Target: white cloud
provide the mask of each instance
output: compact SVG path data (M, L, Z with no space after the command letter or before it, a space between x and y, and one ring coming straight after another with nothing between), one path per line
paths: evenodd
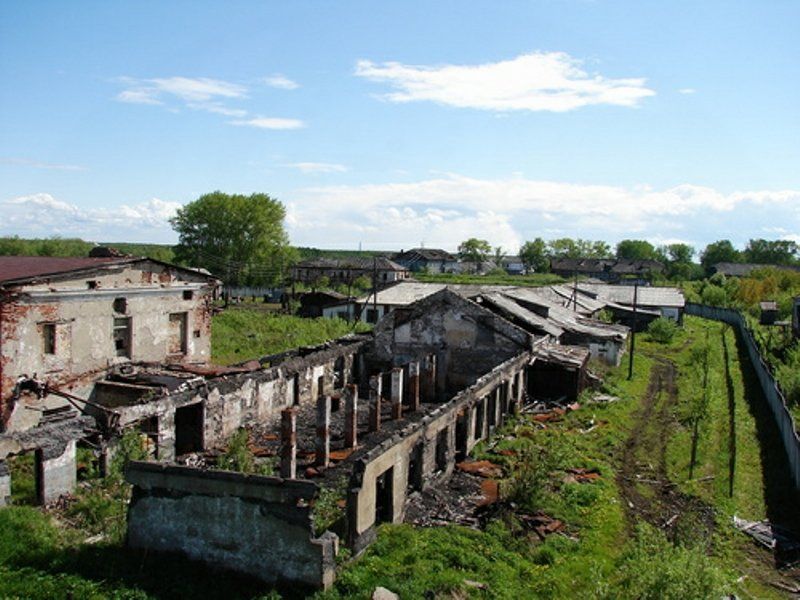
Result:
M693 88L682 88L678 90L678 93L686 95L688 95L696 93L696 90Z
M299 88L299 84L279 73L269 76L261 80L268 86L280 89L289 90L293 90Z
M248 89L242 85L222 80L207 78L193 78L176 76L167 78L136 79L128 77L121 77L116 80L127 87L115 97L118 101L135 104L164 105L167 110L176 113L175 102L180 103L187 108L234 118L229 124L267 129L295 129L306 126L301 120L281 118L254 117L244 108L232 107L222 102L244 100L248 98ZM272 85L289 89L296 83L276 75Z
M246 110L242 109L235 109L226 107L218 103L210 102L206 102L204 103L191 103L187 104L188 107L195 110L199 110L231 117L244 117L248 114Z
M182 204L156 198L133 205L124 204L111 208L83 208L56 198L49 193L39 193L13 198L0 202L3 218L0 224L0 231L5 235L15 235L37 237L57 235L81 237L90 240L104 240L115 239L133 241L137 239L171 241L175 238L168 221Z
M263 129L280 130L288 130L301 128L305 127L305 123L299 119L281 118L255 117L256 118L229 121L230 124L238 126L245 126Z
M357 61L355 75L377 82L387 83L395 90L381 97L393 102L430 101L449 106L497 111L541 111L564 112L587 106L604 104L630 107L637 106L643 99L656 93L645 86L645 78L612 79L596 74L588 74L582 67L582 62L563 52L533 52L505 61L475 65L451 65L429 66L406 65L396 62L377 63L367 60Z
M76 165L66 164L50 163L15 157L0 157L0 165L18 166L31 168L55 170L70 171L87 171L87 167Z
M238 84L210 78L194 78L175 76L177 77L144 79L123 78L119 80L128 87L117 97L123 102L159 103L162 96L172 96L187 102L206 102L218 98L246 98L246 88Z
M287 164L286 166L297 169L304 173L312 174L317 173L341 173L350 170L344 165L334 163L316 162L298 162Z
M675 240L712 240L726 237L746 239L761 221L777 218L788 219L795 230L800 227L800 218L791 212L800 201L800 191L790 190L722 193L711 188L687 184L656 191L648 186L627 187L600 185L585 185L526 179L519 176L502 179L479 179L450 174L416 182L312 187L296 191L288 208L291 216L290 229L294 243L315 245L324 240L328 245L343 244L351 248L354 240L372 243L375 247L403 247L423 240L453 249L462 240L473 236L489 240L492 245L516 250L520 241L538 236L550 237L546 231L560 231L560 235L613 241L626 238L641 237L663 243ZM767 215L763 208L767 203L772 209Z

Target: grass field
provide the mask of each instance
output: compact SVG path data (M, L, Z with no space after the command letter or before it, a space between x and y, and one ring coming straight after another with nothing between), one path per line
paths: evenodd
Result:
M323 318L309 319L250 308L236 308L228 309L214 316L212 322L212 361L218 364L229 365L302 346L312 346L354 332L370 331L371 326L361 323L355 325L340 319L329 319Z

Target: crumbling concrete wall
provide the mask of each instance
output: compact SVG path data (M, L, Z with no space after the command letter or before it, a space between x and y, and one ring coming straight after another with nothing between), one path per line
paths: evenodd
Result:
M34 453L37 499L39 504L50 504L63 495L73 493L77 483L76 454L76 442L92 434L96 428L92 417L78 417L57 422L49 423L25 431L0 434L0 506L6 505L10 497L11 477L6 461L9 457L30 452Z
M438 396L443 399L472 384L481 373L486 373L498 364L532 347L533 339L529 334L508 321L451 291L445 288L405 309L396 309L381 321L375 329L374 352L370 354L373 361L400 365L433 354L436 358L438 376L437 385Z
M109 266L71 278L38 281L3 290L0 300L0 333L2 340L2 375L0 383L6 431L25 429L36 425L41 409L63 405L63 400L55 395L41 399L27 393L16 401L12 400L19 376L34 377L67 391L79 391L90 381L99 378L109 366L129 360L159 362L207 362L210 357L211 302L214 286L208 277L170 268L159 263L143 261L131 264ZM129 323L130 341L127 350L118 350L115 340L115 322L119 332L125 322ZM182 327L182 343L176 350L174 338ZM40 410L27 410L32 405Z
M366 338L354 336L305 350L301 355L293 352L271 358L273 366L251 372L217 377L192 383L193 387L167 395L152 397L152 388L113 382L98 384L93 400L98 405L113 409L116 417L116 426L123 428L148 420L157 430L157 457L161 460L174 460L176 434L175 415L179 409L198 404L202 404L202 450L221 445L240 427L258 424L277 416L283 408L297 404L315 403L321 393L332 394L343 384L334 377L337 363L343 365L339 379L347 383L352 373L355 356L366 342ZM90 406L88 410L100 419L108 417L105 413Z
M361 551L375 538L375 526L383 521L398 522L402 520L408 494L415 489L435 484L451 475L456 458L466 456L479 441L491 435L509 413L515 412L523 400L527 367L533 359L531 352L523 351L480 377L470 386L420 420L411 423L358 459L354 465L347 500L348 542L355 552Z
M125 477L134 487L128 511L127 543L130 547L165 552L178 552L190 558L256 577L272 584L285 583L313 588L328 588L333 582L338 538L330 531L316 538L313 529L310 508L319 488L313 483L217 471L209 471L150 463L129 463Z

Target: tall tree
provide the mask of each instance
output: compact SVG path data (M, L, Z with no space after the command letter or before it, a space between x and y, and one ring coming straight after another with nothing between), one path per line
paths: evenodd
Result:
M718 240L718 241L708 244L701 254L700 257L701 264L708 274L714 265L721 262L741 262L741 255L734 247L730 240Z
M176 259L197 267L204 267L230 285L251 284L261 284L270 285L279 283L294 258L294 251L289 245L288 236L284 228L285 210L283 204L264 193L257 193L247 196L217 191L204 195L181 208L170 222L179 235L179 242L175 249Z
M461 243L458 248L459 257L463 260L474 262L480 265L482 262L486 261L488 257L492 252L492 248L488 241L475 238L471 238Z
M520 258L528 271L537 272L547 272L549 269L549 261L547 245L542 238L537 238L532 241L528 241L523 244L519 251Z
M746 262L757 263L780 265L787 265L796 262L796 258L798 253L798 246L794 241L784 240L779 240L751 239L745 249L744 254Z
M617 259L642 260L659 260L659 254L654 246L649 242L645 240L622 240L617 244L616 255Z

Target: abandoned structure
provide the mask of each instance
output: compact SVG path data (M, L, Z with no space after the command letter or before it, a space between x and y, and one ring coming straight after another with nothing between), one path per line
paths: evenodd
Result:
M113 367L133 361L161 363L206 363L210 357L210 300L218 280L202 273L149 259L124 257L86 258L0 257L0 381L2 430L8 432L28 429L69 407L63 394L89 399L93 383Z
M391 258L393 261L405 267L412 272L449 273L458 272L459 268L458 258L445 250L428 248L414 248L406 251L402 250Z
M347 285L362 277L374 281L379 287L409 278L410 273L407 268L385 257L364 258L360 257L338 259L324 258L315 258L297 262L292 269L292 280L311 285L315 285L325 278L333 285Z
M38 499L46 504L75 489L75 445L90 438L100 454L101 465L108 465L123 431L137 429L157 462L129 463L126 477L135 486L130 506L128 543L135 547L174 552L274 582L325 588L334 578L334 560L340 541L357 553L373 540L378 523L402 521L409 494L448 478L454 465L529 400L553 397L575 398L588 383L586 368L590 349L562 344L551 332L542 334L495 311L465 288L457 293L445 287L387 313L370 335L352 335L325 344L264 357L236 367L215 367L189 360L170 362L167 344L162 358L138 362L135 343L129 360L105 362L89 399L75 404L82 410L43 420L29 430L0 433L0 504L7 502L12 481L4 459L27 451L36 453ZM201 295L212 282L192 272L178 272L158 262L110 263L63 275L64 284L99 280L95 289L116 289L111 302L129 282L150 281L150 271L171 299L173 286ZM279 465L277 476L257 476L191 467L191 458L222 447L242 426L250 429L264 456L274 456ZM323 488L341 495L342 511L338 520L318 531L311 516ZM153 347L154 326L138 333ZM72 329L96 326L74 318ZM174 306L158 304L168 321ZM51 276L46 289L63 285ZM179 302L198 300L181 292Z
M623 279L632 279L643 280L653 274L663 273L664 265L658 261L649 260L609 259L577 258L555 258L551 260L550 269L552 273L567 278L582 276L597 279L608 282L617 282Z

